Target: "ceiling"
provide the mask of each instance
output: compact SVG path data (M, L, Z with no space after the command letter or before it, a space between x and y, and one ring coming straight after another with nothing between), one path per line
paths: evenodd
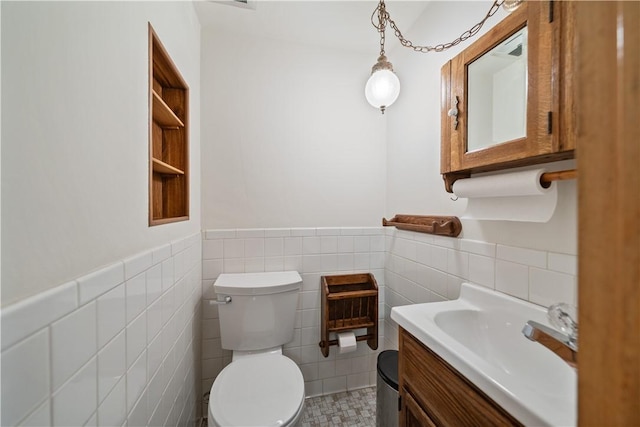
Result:
M318 1L310 0L284 1L262 0L249 1L249 8L231 0L221 1L201 0L194 3L202 28L212 28L227 33L294 42L329 48L336 48L360 52L379 52L379 35L371 23L371 16L377 5L377 0L330 0ZM408 31L427 6L427 1L386 0L387 10L400 29L405 35L410 36ZM387 41L392 33L387 30Z

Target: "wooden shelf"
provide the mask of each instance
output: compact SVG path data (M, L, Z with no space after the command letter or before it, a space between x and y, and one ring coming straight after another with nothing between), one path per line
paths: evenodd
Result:
M189 219L189 88L166 50L149 24L149 130L149 226L155 226Z
M184 175L184 171L181 170L170 165L155 158L152 158L153 167L153 171L161 174L174 175Z
M366 334L356 336L356 341L366 341L370 348L374 350L378 348L378 287L374 276L370 273L325 276L321 276L321 340L319 344L324 357L328 357L330 346L338 345L338 339L329 340L330 333L361 329L366 329Z
M183 128L184 124L175 114L160 96L155 91L152 91L153 101L153 119L162 129L174 129Z
M155 219L150 221L150 225L161 225L166 224L183 221L189 220L189 216L179 216L177 217L173 217L161 219Z

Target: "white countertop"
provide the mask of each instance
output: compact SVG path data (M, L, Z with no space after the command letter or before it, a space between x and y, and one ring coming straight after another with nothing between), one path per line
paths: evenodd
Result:
M577 378L576 371L548 349L538 343L529 341L520 331L529 319L549 326L544 308L474 284L463 283L459 299L450 301L399 306L392 309L390 318L441 357L522 423L528 426L575 426L577 406Z

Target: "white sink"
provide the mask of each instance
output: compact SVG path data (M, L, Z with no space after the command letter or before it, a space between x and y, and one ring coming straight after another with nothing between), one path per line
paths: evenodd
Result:
M521 422L528 426L576 426L576 396L577 378L576 371L545 347L524 337L521 331L527 321L531 319L550 327L546 317L547 309L474 284L463 283L459 299L451 301L410 305L394 307L391 312L392 319L455 368Z

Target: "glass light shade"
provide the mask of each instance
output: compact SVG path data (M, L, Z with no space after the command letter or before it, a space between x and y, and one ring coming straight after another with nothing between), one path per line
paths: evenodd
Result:
M510 13L516 10L524 1L525 0L505 0L502 5L504 10Z
M393 104L398 97L400 90L400 83L398 78L394 72L387 69L382 69L372 73L366 84L365 91L365 96L368 102L373 106L380 109L384 113L385 108Z

